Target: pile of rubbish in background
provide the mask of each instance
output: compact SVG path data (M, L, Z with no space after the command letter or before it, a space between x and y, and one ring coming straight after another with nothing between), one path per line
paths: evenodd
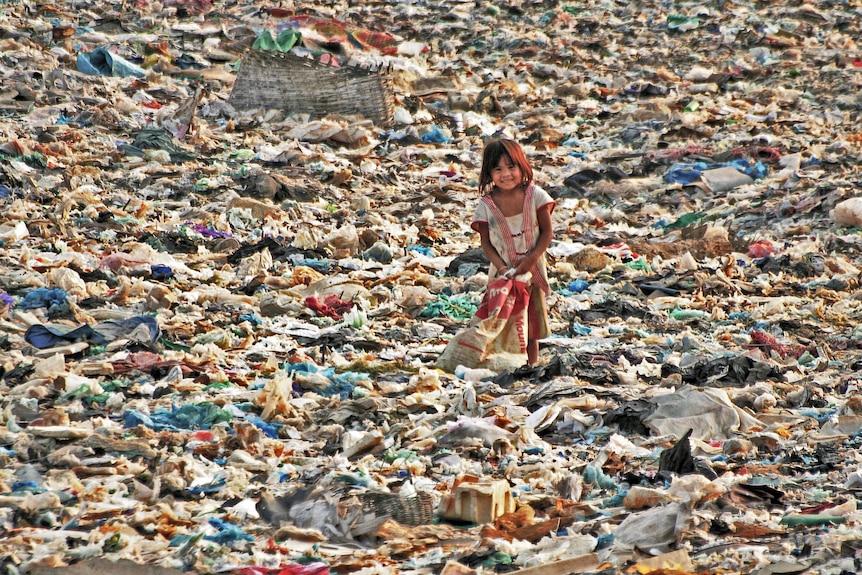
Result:
M313 6L188 0L128 4L0 2L0 567L7 574L52 572L56 567L108 573L116 560L128 570L266 575L346 573L854 573L860 571L862 462L861 198L862 108L862 8L851 2L620 3L324 2ZM552 336L541 343L541 364L502 372L458 366L450 373L435 368L436 357L477 312L489 270L469 224L478 199L477 182L483 142L502 133L523 144L541 185L557 200L549 265Z

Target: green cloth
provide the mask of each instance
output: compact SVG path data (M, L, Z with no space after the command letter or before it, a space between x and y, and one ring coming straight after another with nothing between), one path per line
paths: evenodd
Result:
M272 51L287 52L301 42L301 33L295 30L288 29L281 32L277 38L273 38L269 31L265 31L260 34L253 44L251 48L266 51Z
M459 295L449 296L441 293L436 300L429 302L421 313L421 317L439 317L444 316L456 319L468 319L474 316L478 308L478 306L470 296Z

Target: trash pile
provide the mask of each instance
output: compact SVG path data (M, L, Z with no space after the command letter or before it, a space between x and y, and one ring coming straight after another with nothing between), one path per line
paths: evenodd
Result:
M251 575L345 573L854 573L860 571L862 462L861 198L862 111L862 8L854 2L616 3L351 3L277 4L177 0L129 5L6 0L0 10L0 567L14 575L116 560L157 570ZM448 341L474 317L487 283L487 263L471 228L483 142L502 133L523 144L540 184L557 200L549 265L552 337L541 342L541 364L499 372L460 365L448 373L433 366ZM290 80L262 51L307 62L308 83ZM259 68L237 94L231 92L249 53ZM336 84L344 66L362 71L374 83ZM363 89L384 103L377 118L362 116ZM316 84L358 106L326 108ZM288 86L286 105L254 107Z

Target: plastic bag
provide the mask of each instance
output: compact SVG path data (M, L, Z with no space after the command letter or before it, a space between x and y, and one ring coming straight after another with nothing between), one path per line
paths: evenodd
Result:
M77 57L77 65L78 71L91 75L96 75L120 77L124 77L133 76L141 78L145 76L146 72L141 68L118 55L113 53L106 47L99 47L89 52L80 52Z
M526 363L527 329L527 312L530 294L527 285L532 275L528 273L512 278L500 278L490 282L482 301L468 327L456 334L449 342L435 364L437 368L453 373L459 365L469 368L485 368L498 372L519 367Z

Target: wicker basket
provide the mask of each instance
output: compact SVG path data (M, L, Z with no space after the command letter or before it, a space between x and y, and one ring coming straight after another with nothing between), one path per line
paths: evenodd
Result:
M266 109L281 109L288 113L307 113L319 118L328 114L360 115L382 126L392 124L394 112L394 95L391 78L384 72L364 68L352 61L338 66L286 52L251 49L244 57L229 99L230 104L237 110Z

